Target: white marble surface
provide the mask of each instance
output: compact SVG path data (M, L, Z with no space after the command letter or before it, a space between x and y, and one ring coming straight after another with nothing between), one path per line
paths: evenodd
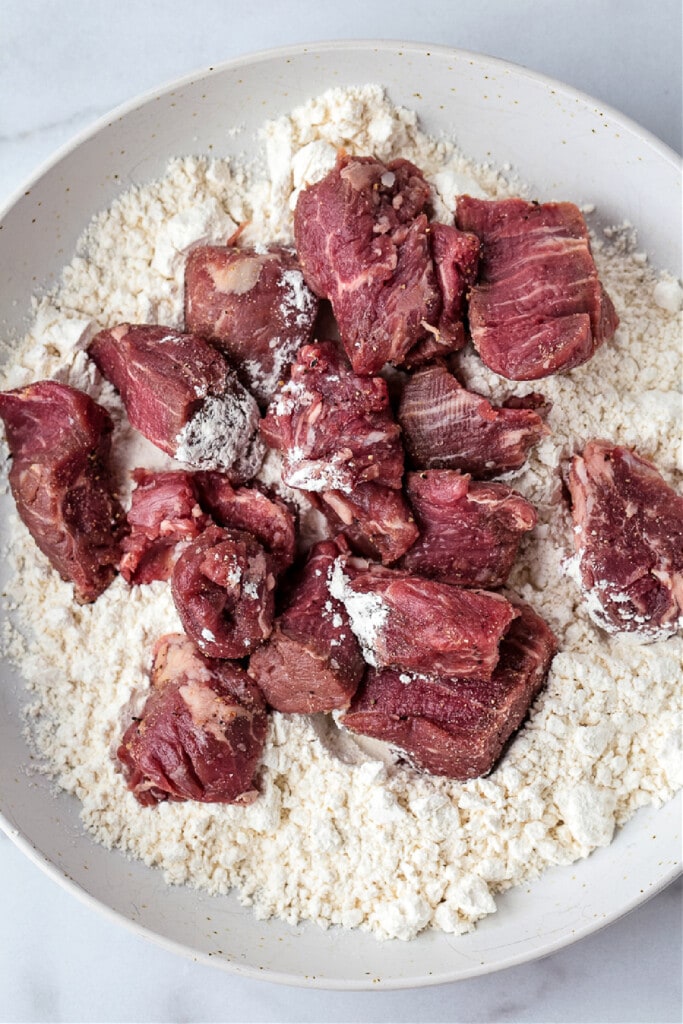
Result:
M0 205L60 145L113 106L178 75L254 50L301 41L340 38L399 38L442 43L503 57L555 76L624 111L679 151L681 144L681 17L679 0L424 0L418 5L389 0L348 0L338 5L319 0L260 0L252 5L228 0L159 0L106 2L102 0L3 0L0 11ZM676 884L622 920L545 960L453 985L395 993L329 993L287 989L234 977L183 959L145 941L78 902L46 877L0 834L0 1021L587 1021L680 1021L683 1016L682 984L681 883Z

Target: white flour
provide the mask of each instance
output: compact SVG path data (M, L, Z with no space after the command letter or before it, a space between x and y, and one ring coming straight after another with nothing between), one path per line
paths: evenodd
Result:
M118 847L162 869L169 882L190 884L218 894L234 887L258 915L370 929L379 937L411 938L428 926L459 933L496 908L493 895L538 874L549 865L568 863L609 842L615 829L645 803L661 804L681 785L680 712L681 649L677 640L644 646L605 636L591 623L574 582L562 570L571 549L571 522L560 500L562 462L592 435L638 446L672 482L678 480L680 401L673 390L680 379L678 308L681 290L669 278L657 282L623 234L595 250L601 276L622 320L616 336L583 368L538 383L552 403L551 435L538 446L515 486L539 508L539 525L525 541L509 585L544 616L561 640L546 689L500 766L487 778L461 784L385 764L347 739L345 759L330 719L273 714L257 799L249 808L173 802L142 809L127 790L111 754L121 736L123 713L143 701L153 641L162 633L181 629L166 583L129 588L120 577L91 607L74 605L71 586L59 581L14 515L10 526L14 576L7 595L14 629L5 628L5 654L19 664L31 695L29 735L60 786L81 799L83 822L101 844ZM179 326L182 321L182 258L193 243L223 241L239 222L250 220L245 242L291 241L291 211L298 188L327 170L340 144L352 152L413 159L437 186L436 210L444 218L456 190L503 196L504 181L419 133L413 113L393 108L376 87L330 92L265 130L269 180L249 181L245 171L221 161L192 157L173 161L164 179L126 193L90 226L56 293L37 304L35 325L5 376L4 388L52 375L84 388L111 410L116 420L117 477L125 489L125 464L164 465L165 459L130 430L115 394L82 353L93 330L126 320ZM467 383L496 400L532 389L496 378L469 350L459 360ZM268 457L263 477L277 478L278 457Z

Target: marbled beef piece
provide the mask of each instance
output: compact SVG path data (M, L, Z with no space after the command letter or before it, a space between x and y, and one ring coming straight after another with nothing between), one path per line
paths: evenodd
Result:
M251 804L258 796L254 779L264 746L267 729L267 711L262 695L243 670L235 664L204 657L190 639L180 634L168 634L156 642L151 675L151 691L140 717L134 719L126 730L117 753L128 787L142 806L152 806L164 800Z
M599 346L613 335L619 322L614 307L599 281L584 220L577 207L569 203L531 203L518 199L491 201L462 196L457 199L456 220L461 229L476 233L481 241L480 280L470 293L468 314L472 340L484 363L501 376L517 380L536 380L577 366L589 360Z
M601 439L587 442L583 452L574 457L569 477L579 577L589 614L606 632L635 634L643 641L659 640L674 634L683 624L683 498L668 486L654 465L631 449Z
M397 415L403 431L405 447L410 463L417 469L454 469L482 478L494 477L520 468L525 464L530 449L544 436L550 432L541 415L532 407L495 407L484 397L465 389L441 363L418 369L405 383ZM529 404L533 406L543 401L541 396L533 395Z
M421 172L405 159L385 164L372 157L341 156L332 172L300 193L294 215L296 248L307 283L315 293L331 301L343 344L356 374L376 374L386 362L400 364L408 352L439 329L443 303L430 247L430 226L425 212L431 192Z
M557 646L555 638L545 622L527 605L519 605L519 616L511 624L500 645L500 658L491 678L487 680L418 676L395 669L370 670L341 722L347 729L385 741L405 751L415 766L435 775L447 776L462 781L487 774L496 763L507 741L522 723L533 701L543 686Z
M223 355L202 338L160 326L123 324L95 335L88 351L101 371L119 391L131 424L168 455L195 468L228 472L235 481L241 482L255 475L263 456L263 448L258 436L259 410L256 401L237 379Z
M344 533L354 549L369 558L379 560L384 564L390 564L398 560L418 538L419 532L411 509L401 491L371 482L360 484L348 495L340 491L325 491L319 495L311 495L313 502L326 518L335 533Z
M498 661L500 641L518 612L505 598L498 594L461 588L404 572L371 565L358 559L338 558L330 582L330 593L344 604L366 660L375 667L395 667L408 671L423 672L479 679L489 679Z
M286 609L276 621L271 639L252 655L248 671L258 684L270 705L281 712L311 714L347 707L362 677L365 667L358 643L351 629L345 607L329 594L328 583L336 559L340 554L340 548L333 540L317 543L312 549L307 562L288 596Z
M296 519L294 513L280 497L255 484L234 488L225 474L214 472L199 472L194 475L194 484L198 491L201 506L208 512L219 526L246 531L254 537L271 557L273 569L278 575L293 563L296 552Z
M146 584L153 581L170 579L176 561L183 548L211 523L211 518L201 509L193 475L184 471L153 472L139 467L132 472L136 487L132 493L131 506L127 514L130 533L123 541L123 555L119 567L120 572L129 584Z
M112 489L108 467L113 426L109 413L86 394L56 381L46 380L0 394L0 416L4 421L12 462L9 474L9 482L19 515L38 546L62 578L73 583L78 602L93 602L112 582L121 554L121 543L125 530L125 514Z
M187 547L176 562L172 576L172 591L174 602L184 628L203 653L210 657L238 659L247 656L270 635L273 623L275 579L270 558L259 543L247 532L225 529L212 525Z
M189 253L185 270L185 329L208 338L225 353L247 387L264 407L270 401L302 344L310 340L318 309L318 301L306 285L297 260L291 250L276 246L266 250L242 249L230 246L198 246Z
M261 434L267 444L283 453L282 479L290 486L307 491L340 490L349 495L358 484L371 481L396 489L401 487L404 458L400 429L391 413L386 382L378 377L361 377L352 372L345 358L332 341L303 346L291 370L291 378L271 405L261 425Z
M457 585L490 588L504 585L514 562L522 536L536 525L537 516L533 507L522 495L503 484L475 482L469 476L448 470L432 470L407 474L406 490L419 530L419 538L401 559L400 569Z

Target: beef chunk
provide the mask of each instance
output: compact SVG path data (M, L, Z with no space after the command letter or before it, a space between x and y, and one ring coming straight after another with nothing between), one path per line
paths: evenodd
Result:
M634 633L647 642L673 635L683 624L683 498L668 486L652 463L630 449L600 439L587 442L584 452L574 457L569 478L579 574L587 609L597 624L610 633Z
M481 240L480 282L472 290L469 301L469 325L474 344L486 366L505 377L518 380L533 380L572 368L586 362L618 326L618 318L611 301L599 281L591 251L586 225L578 208L571 203L529 203L520 199L490 201L461 196L457 200L456 220L460 228L476 233Z
M512 622L501 643L499 662L489 680L419 676L394 669L370 670L341 723L353 731L383 740L404 750L414 765L432 774L446 776L462 781L483 775L491 771L508 739L522 723L531 704L543 686L556 648L555 638L545 622L527 605L520 605L519 616Z
M141 805L151 806L165 800L250 804L257 798L254 777L264 746L267 729L266 705L261 694L242 669L233 664L204 657L190 640L181 634L168 634L155 644L151 678L152 688L140 718L133 721L126 730L117 753L129 788Z
M234 488L225 474L210 472L198 472L194 477L202 507L209 512L215 521L220 526L249 532L263 547L270 556L274 572L280 573L294 562L296 551L296 522L295 515L281 498L257 485Z
M97 334L89 346L89 353L101 371L119 391L131 424L168 455L195 468L227 471L237 481L247 480L255 474L262 460L263 448L258 437L259 411L255 400L237 379L223 356L202 338L160 326L123 324Z
M386 362L401 363L409 352L443 327L457 346L464 337L455 327L458 288L451 285L450 279L457 271L453 245L439 245L439 253L444 256L444 277L435 271L430 240L430 227L425 211L431 192L421 172L405 159L385 164L371 157L340 156L336 166L325 178L300 193L295 211L294 223L296 246L306 281L315 293L330 300L349 359L357 374L376 374ZM440 281L447 284L448 308L445 313Z
M129 584L146 584L156 580L168 580L178 557L184 546L199 535L210 523L211 519L200 507L192 474L183 471L153 472L140 468L132 471L137 487L133 492L131 506L127 514L130 533L123 541L123 556L118 569Z
M291 371L291 379L271 405L261 425L261 433L267 444L284 452L282 477L289 486L309 491L341 490L348 494L360 483L372 481L393 488L401 488L404 458L399 427L394 420L389 405L387 386L383 379L361 377L351 372L345 359L332 342L323 342L301 348Z
M517 612L507 600L498 594L466 589L350 559L338 559L330 583L330 593L345 604L353 629L361 644L365 659L376 667L397 667L406 670L481 679L489 678L498 660L500 641Z
M84 393L58 382L47 380L0 394L0 416L4 421L12 460L9 481L19 514L38 546L62 578L73 583L78 602L93 602L112 582L121 554L121 542L125 529L125 518L122 507L112 490L108 469L113 424L108 412Z
M332 540L315 544L299 578L288 595L287 607L276 623L271 639L252 655L248 672L257 681L271 707L283 712L311 714L346 707L362 677L365 665L343 604L332 597L327 589L332 567L341 550Z
M177 561L172 574L172 591L175 605L185 630L203 652L210 657L235 659L249 655L254 648L271 634L273 620L275 580L270 559L261 546L249 533L225 529L212 525L187 547Z
M514 562L522 535L536 525L537 517L533 506L521 495L503 484L474 482L469 477L450 470L432 470L407 474L406 489L420 533L419 538L402 558L400 567L408 571L462 586L497 587L505 583Z
M257 251L226 246L200 246L190 251L185 270L185 329L208 338L224 351L247 387L264 406L269 403L301 345L310 340L319 303L306 285L296 259L291 251L281 248Z
M441 363L420 368L405 383L397 415L403 431L407 456L416 469L456 469L480 478L488 478L521 468L525 464L530 448L549 432L541 415L532 407L494 407L487 399L462 387L455 377ZM533 395L530 405L537 403L541 396Z
M340 491L329 491L321 493L315 504L327 519L335 533L343 533L357 551L370 558L380 560L385 564L391 564L401 557L417 539L419 533L411 509L401 492L372 482L360 484L348 495Z

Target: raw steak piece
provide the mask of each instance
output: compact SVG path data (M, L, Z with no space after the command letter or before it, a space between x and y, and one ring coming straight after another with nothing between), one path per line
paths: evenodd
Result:
M504 585L514 562L522 535L536 526L537 516L532 505L521 495L504 484L473 482L469 476L448 470L432 470L407 474L406 489L420 533L419 538L402 558L400 567L408 571L462 586L495 587Z
M683 624L683 498L667 485L653 464L632 450L603 440L592 440L587 443L582 454L574 456L569 478L579 576L588 612L598 625L610 633L636 633L641 640L652 641L672 636Z
M376 374L386 362L401 364L407 353L431 334L439 334L444 304L433 262L428 218L424 212L430 198L430 189L419 169L404 159L385 164L372 157L340 156L336 167L321 180L300 192L293 219L297 251L308 286L319 296L330 299L344 346L356 374ZM449 283L448 309L442 323L460 344L461 336L454 326L457 300ZM449 279L452 268L443 273Z
M109 413L86 394L56 381L46 380L0 394L0 416L4 421L12 460L9 482L19 515L40 549L63 580L72 582L78 602L92 602L106 589L114 577L121 554L121 542L125 529L125 514L112 490L108 467L113 426Z
M169 634L159 639L154 648L150 693L140 718L135 718L126 730L117 752L128 787L142 806L151 806L165 800L250 804L258 797L254 778L263 749L267 730L267 711L262 695L243 670L234 664L204 657L190 640L181 634Z
M365 665L343 604L331 597L328 588L329 577L341 549L332 541L324 541L314 546L298 580L290 592L286 609L276 623L271 639L251 656L248 672L257 682L270 705L281 712L309 714L347 707L363 675Z
M331 341L302 347L291 370L291 378L271 405L261 425L261 435L268 445L283 452L282 478L289 486L308 491L342 490L348 495L360 483L372 481L397 489L401 487L404 457L399 427L392 417L385 380L377 377L360 377L351 371L344 357Z
M335 533L343 533L357 551L370 558L380 560L385 564L391 564L401 557L417 539L419 534L412 512L402 492L372 482L360 484L348 495L340 491L326 491L314 497L316 506L324 515Z
M182 548L201 533L212 521L200 506L192 474L182 471L153 472L138 467L132 474L136 484L127 518L131 533L123 541L123 555L119 567L120 572L129 584L146 584L156 580L168 580Z
M471 680L407 674L394 669L370 670L341 723L353 731L383 740L404 750L415 766L432 774L446 776L462 781L484 775L491 771L509 738L522 723L533 701L543 686L557 645L555 638L545 622L527 605L519 605L519 616L511 624L500 645L500 659L490 680Z
M310 341L319 303L306 285L295 255L289 250L279 247L259 251L228 246L199 246L189 253L185 270L185 329L208 338L225 353L247 387L264 406L269 403L301 345Z
M480 679L489 679L498 661L500 640L518 612L503 596L485 591L469 590L391 569L369 565L358 560L339 558L330 581L330 593L344 604L349 615L352 628L361 644L365 660L375 667L395 667L407 670Z
M459 228L476 233L482 241L479 283L472 290L469 300L469 322L472 340L484 363L501 376L518 380L539 379L577 366L589 360L599 346L613 335L619 323L616 313L598 278L585 222L577 207L569 203L530 203L520 199L491 201L462 196L457 199L456 218Z
M526 463L529 451L549 430L542 417L532 406L544 400L539 395L528 397L529 406L495 407L484 397L465 389L443 365L435 364L418 369L405 383L397 415L403 431L406 452L415 469L456 469L480 478L494 477L520 468Z
M234 480L241 481L252 478L262 461L263 449L258 436L259 410L256 401L237 379L223 355L202 338L160 326L123 324L97 334L89 346L89 353L101 371L119 391L131 424L167 454L196 468L229 472Z
M214 658L241 658L250 654L253 649L270 635L273 623L275 582L270 559L261 546L250 534L243 531L225 529L212 525L187 547L177 561L172 574L172 591L174 602L184 628L203 653Z

